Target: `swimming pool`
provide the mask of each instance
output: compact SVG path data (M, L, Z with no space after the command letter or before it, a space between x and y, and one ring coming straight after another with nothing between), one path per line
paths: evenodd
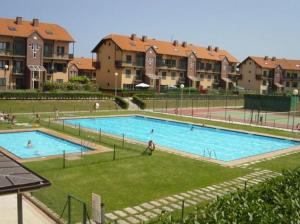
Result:
M75 125L95 130L99 130L111 134L119 136L125 135L128 138L144 142L152 140L157 144L161 146L181 151L224 161L230 161L261 154L287 148L294 146L299 145L299 142L283 139L250 134L234 131L198 126L193 126L190 124L138 116L120 116L116 117L105 117L95 118L73 119L66 119L64 123Z
M63 149L67 153L78 153L82 151L87 151L89 149L78 144L73 143L69 141L53 136L40 131L26 131L22 132L18 132L0 133L0 147L1 147L20 158L24 159L27 158L43 157L56 155L63 154ZM33 147L28 147L27 144L30 139Z

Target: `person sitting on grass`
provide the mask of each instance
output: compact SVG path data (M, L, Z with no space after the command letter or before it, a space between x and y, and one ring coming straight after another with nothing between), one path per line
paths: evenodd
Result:
M155 149L155 145L153 141L154 140L150 140L148 143L148 145L144 152L142 153L144 154L148 154L150 157Z

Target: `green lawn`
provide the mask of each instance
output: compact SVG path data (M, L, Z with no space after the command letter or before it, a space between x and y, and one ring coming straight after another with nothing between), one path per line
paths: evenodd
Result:
M93 109L95 102L100 103L100 109L105 110L113 110L117 109L117 106L113 100L0 100L0 111L8 113L27 113L34 112L32 113L39 112L53 112L56 108L60 111L78 111L89 110Z
M294 169L300 166L300 153L297 153L295 154L284 156L274 159L267 161L262 162L251 165L251 167L256 168L260 168L272 170L281 172L284 169Z
M106 211L120 209L166 196L209 185L231 179L245 174L249 172L248 170L239 168L227 168L211 163L194 160L171 154L162 152L155 152L153 156L141 156L140 151L120 150L117 153L117 160L112 161L112 152L86 156L82 159L78 161L68 161L67 168L62 170L62 159L57 159L38 162L32 162L24 164L52 182L52 187L38 191L34 195L57 213L61 212L68 193L75 195L85 201L90 205L92 192L100 194L106 206ZM80 217L80 211L76 210L76 218Z

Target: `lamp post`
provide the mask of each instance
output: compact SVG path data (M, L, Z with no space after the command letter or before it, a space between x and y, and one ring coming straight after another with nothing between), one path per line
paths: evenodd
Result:
M117 72L113 75L115 75L115 96L117 96L117 81L118 73Z
M296 102L294 102L293 103L293 112L292 127L292 131L294 131L295 114L297 112L295 111L296 109L296 104L297 106ZM299 92L298 91L297 89L294 89L292 93L293 93L293 101L294 101L295 97L297 97Z
M6 63L4 67L5 75L5 90L7 90L7 79L6 74L9 67Z
M181 113L180 113L182 116L182 104L183 96L183 92L184 84L182 84L180 85L181 93L181 104L180 102L181 111L180 109Z

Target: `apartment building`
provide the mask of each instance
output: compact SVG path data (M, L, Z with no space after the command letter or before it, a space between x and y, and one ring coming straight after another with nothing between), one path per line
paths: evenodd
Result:
M176 39L172 42L151 39L146 36L138 37L134 34L127 36L112 34L103 38L95 47L92 52L96 54L95 69L96 67L96 81L99 86L104 89L133 89L138 83L146 83L158 90L183 84L187 87L194 87L200 90L205 90L211 88L230 88L235 85L237 78L236 68L238 60L226 51L222 50L217 47L208 46L207 48L201 47L185 42L179 43Z
M74 40L70 34L63 28L57 24L41 23L37 18L30 21L23 20L22 17L16 17L16 19L0 18L0 89L37 89L42 87L42 85L45 81L62 82L68 81L67 65L73 57L73 54L69 54L69 49L72 42L74 50Z
M239 81L239 85L245 88L245 89L255 91L264 94L275 92L281 92L283 91L292 92L293 89L298 89L300 86L300 60L295 60L282 58L270 57L266 56L264 57L248 56L244 61L240 63L239 67L241 78Z
M96 70L93 63L93 59L91 58L86 58L80 57L82 58L74 58L69 64L68 68L69 78L76 76L84 76L88 78L91 82L96 83Z

